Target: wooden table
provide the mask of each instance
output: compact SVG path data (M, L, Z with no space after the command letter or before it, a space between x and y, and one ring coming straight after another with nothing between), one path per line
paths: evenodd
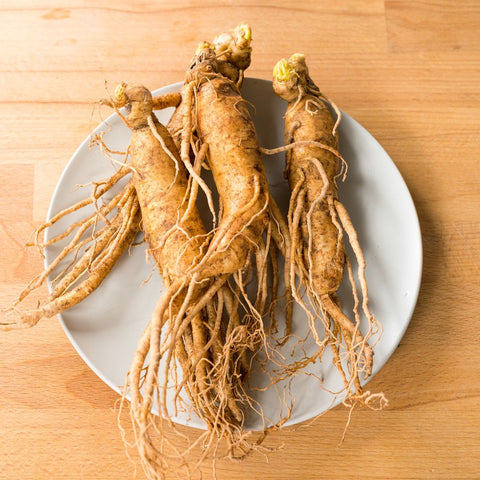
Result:
M406 180L418 210L423 237L424 269L421 291L411 323L396 352L370 385L372 390L383 391L391 403L382 412L360 409L354 413L344 444L339 444L348 413L339 406L307 428L288 428L272 435L269 445L285 447L267 458L254 456L239 464L220 461L216 469L219 479L343 479L480 478L480 435L479 262L480 41L480 1L447 1L356 0L295 2L285 1L252 2L128 1L3 0L0 7L0 223L0 307L7 307L23 287L43 266L37 252L23 247L32 229L44 220L55 185L70 156L99 120L92 114L94 101L104 95L104 80L113 85L120 81L140 82L152 88L180 81L197 43L246 20L253 27L254 57L248 76L270 79L272 65L280 58L300 50L308 56L312 77L337 104L360 122L382 143ZM134 463L127 459L119 433L114 405L118 397L85 364L68 341L56 318L28 330L0 334L0 480L128 479L134 475ZM145 478L139 468L136 478Z

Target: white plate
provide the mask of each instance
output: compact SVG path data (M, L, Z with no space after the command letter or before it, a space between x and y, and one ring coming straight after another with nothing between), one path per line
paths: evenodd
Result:
M340 197L352 217L366 258L371 310L383 325L383 334L375 347L374 374L380 370L396 348L408 325L415 306L420 285L422 264L422 243L417 214L406 184L391 159L375 139L359 123L344 113L339 129L341 152L349 166L347 181L340 185ZM142 283L150 276L153 266L146 263L144 245L133 249L129 256L125 254L98 290L80 304L59 316L66 333L76 350L93 371L114 390L120 392L140 335L146 324L163 287L156 271L147 283ZM77 185L109 177L116 168L97 148L90 149L87 138L73 156L62 175L51 201L49 216L85 197L90 191L89 187L77 189ZM246 78L242 95L256 107L254 118L261 146L272 148L283 144L283 116L286 104L273 93L270 81ZM292 381L291 390L295 403L291 417L286 424L293 424L314 417L341 401L341 397L333 398L312 376L298 376ZM265 157L272 193L284 211L288 203L288 187L283 177L284 155ZM124 149L128 143L130 133L117 116L113 114L95 130L105 132L104 140L111 149ZM274 421L282 414L279 410L276 390L253 393L263 407L265 415ZM336 391L341 389L341 381L326 355L324 363L315 366L315 372L324 378L324 387ZM48 239L74 219L81 219L85 212L78 212L46 231ZM300 334L305 331L305 320L301 312L295 310L293 331ZM204 429L203 423L197 418L180 414L175 421ZM343 304L348 308L351 304L347 289L342 287L340 294ZM46 252L46 265L51 262L60 247L53 247ZM175 84L153 92L159 94L178 90L181 84ZM168 122L172 109L157 113L161 122ZM260 420L252 416L248 428L261 428ZM254 383L263 384L265 379L257 376Z

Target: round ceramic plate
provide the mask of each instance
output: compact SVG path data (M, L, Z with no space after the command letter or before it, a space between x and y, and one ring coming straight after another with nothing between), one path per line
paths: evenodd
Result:
M366 258L371 310L383 326L383 333L376 343L373 374L379 371L396 348L408 325L415 306L420 285L422 264L422 243L417 214L406 184L391 159L375 139L358 122L344 113L339 128L341 153L348 163L348 176L344 183L340 182L339 195L350 214ZM60 315L60 320L70 341L90 368L113 389L120 392L139 338L163 289L162 282L151 263L146 262L145 245L139 245L124 255L100 287L89 297L78 305ZM314 375L298 375L290 383L266 389L258 388L268 385L268 378L259 372L253 373L251 393L263 410L264 417L275 423L287 411L279 407L278 395L285 387L294 406L286 425L300 422L320 414L340 401L343 396L331 394L342 390L342 383L327 352L321 362L312 366ZM77 187L93 181L108 178L119 166L109 160L96 148L90 148L87 138L69 162L54 192L48 217L88 195L91 187ZM252 112L261 146L271 148L283 145L283 120L286 104L273 93L271 82L247 78L243 87L243 95L255 108ZM284 156L280 154L264 158L272 193L285 213L290 192L283 176ZM104 141L112 150L122 150L128 145L130 133L116 114L112 115L97 128L96 132L104 132ZM73 221L84 217L85 209L71 215L49 229L46 234L49 239ZM302 337L306 332L306 319L297 308L294 312L293 333ZM197 417L179 413L175 421L204 429L204 425ZM346 310L352 306L349 290L344 284L340 290L340 298ZM251 414L247 428L257 429L262 427L260 416ZM50 264L62 245L47 249L46 264ZM156 91L155 95L178 90L182 84L175 84ZM165 124L173 111L169 109L156 113ZM289 360L292 344L287 344L283 353Z

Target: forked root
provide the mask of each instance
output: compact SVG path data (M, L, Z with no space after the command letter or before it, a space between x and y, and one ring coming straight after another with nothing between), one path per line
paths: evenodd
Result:
M255 403L245 389L246 376L251 368L251 358L259 349L267 345L267 337L263 322L263 313L269 303L267 299L271 284L267 279L268 259L272 238L267 234L265 243L260 244L251 270L243 268L231 276L227 274L207 281L197 271L190 280L180 279L174 281L163 295L140 342L128 376L125 393L131 396L131 416L135 433L135 441L145 470L161 479L167 465L200 465L207 459L219 458L219 451L226 449L222 455L234 460L239 460L256 451L267 452L261 444L266 435L266 431L256 437L244 429L247 412ZM192 445L182 451L174 448L166 438L165 425L173 426L173 420L180 410L188 416L195 414L206 424L208 430L201 437L202 453L191 461ZM246 291L246 285L253 279L249 272L259 278L252 301ZM182 366L181 376L172 375L176 358ZM229 278L235 280L232 285L226 282Z
M6 330L33 327L41 318L49 318L74 306L90 295L102 282L123 254L133 243L136 235L140 229L140 215L138 202L128 183L123 191L115 196L111 212L115 207L118 211L102 228L92 232L90 236L84 236L89 227L96 226L105 213L102 209L82 220L73 224L73 228L67 229L71 232L77 231L73 238L60 252L45 271L34 279L21 293L9 310L16 315L12 322L0 323L0 329ZM17 306L33 291L45 283L48 276L53 274L60 266L62 261L69 261L53 281L49 298L35 309L23 311ZM103 183L99 191L105 193L106 189L114 185L123 175L115 174L111 179ZM78 209L65 209L46 224L51 226L64 216ZM90 204L96 201L96 194L89 199ZM83 208L87 203L79 202L76 207ZM110 209L111 202L105 206ZM59 240L66 237L61 234Z
M371 376L373 368L373 348L374 336L379 332L378 323L369 310L364 256L354 228L346 210L338 200L337 178L346 176L347 164L339 151L338 126L342 115L337 106L322 94L309 75L304 54L294 54L288 60L281 59L273 68L273 89L278 96L288 102L285 117L285 146L276 149L262 150L264 154L286 153L286 177L290 185L291 195L288 218L292 247L290 262L291 285L294 297L306 313L310 333L315 343L316 351L313 356L320 360L326 346L330 346L334 364L338 371L343 385L342 391L333 393L344 393L346 402L362 402L362 381ZM354 302L352 314L346 313L340 304L337 294L345 275L347 269ZM353 250L358 270L355 277L345 244L347 237ZM305 353L306 358L292 366L288 372L301 371L312 362ZM357 281L361 289L357 293Z
M337 369L344 385L345 402L353 402L356 398L359 402L364 398L360 378L366 379L371 375L373 366L373 349L368 341L378 332L377 323L368 307L368 293L365 277L365 261L352 223L344 207L328 193L328 182L322 166L319 162L313 162L324 181L324 188L308 210L305 209L307 194L304 175L299 171L299 180L292 190L288 218L292 245L289 267L293 297L306 313L310 331L317 346L317 351L310 357L286 366L283 377L304 371L306 367L321 358L327 344L333 352L333 362ZM338 246L343 240L343 232L346 232L354 250L358 266L358 275L362 296L362 311L367 322L366 332L362 334L360 327L361 316L358 311L358 296L349 258L345 259L355 302L353 321L345 314L335 294L319 291L317 282L312 278L312 267L314 260L312 256L312 216L316 208L320 208L321 202L326 202L334 225L338 232ZM317 319L321 320L323 334L317 327ZM302 290L306 295L308 301L304 300Z
M187 461L193 446L186 447L184 451L173 448L164 432L165 425L173 425L172 420L178 407L198 415L205 423L208 429L202 436L203 452L194 462L200 465L206 458L216 458L221 442L226 448L225 455L233 459L243 458L248 453L262 449L258 440L251 441L243 428L246 413L242 410L251 403L244 389L243 380L245 376L246 352L256 348L266 338L260 315L255 325L243 323L236 312L238 305L232 290L224 286L229 276L225 275L207 285L198 284L194 279L188 284L181 280L173 282L159 301L151 320L140 341L128 377L124 398L128 393L131 397L131 416L135 433L135 441L145 469L156 478L162 478L168 464L192 464ZM211 311L208 322L208 329L203 331L203 338L196 344L194 332L199 313L206 307ZM172 352L176 352L182 367L182 378L169 376L175 356ZM191 401L191 405L180 401L182 388ZM166 393L171 390L174 394L174 404ZM221 315L224 307L228 317Z

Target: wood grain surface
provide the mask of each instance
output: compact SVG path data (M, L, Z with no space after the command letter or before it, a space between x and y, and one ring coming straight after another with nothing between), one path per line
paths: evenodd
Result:
M312 76L324 92L372 133L392 157L408 185L417 208L423 236L424 272L418 303L406 335L387 364L370 383L371 389L385 392L390 406L381 412L358 409L354 414L344 442L339 445L348 414L342 406L331 410L312 425L287 428L272 435L268 445L284 448L267 456L256 455L239 464L221 460L217 466L217 479L480 479L480 254L479 182L480 120L480 2L476 0L404 1L400 0L276 1L198 1L2 0L0 11L0 308L6 308L30 279L44 267L36 250L23 248L33 228L45 219L52 192L70 156L100 120L93 103L104 95L104 82L135 81L153 89L180 80L198 42L245 21L252 25L254 54L248 76L270 79L272 66L278 59L300 50L308 56ZM28 330L0 333L0 480L114 480L134 478L136 457L127 458L117 424L116 395L84 364L54 318ZM136 479L145 478L137 464Z

